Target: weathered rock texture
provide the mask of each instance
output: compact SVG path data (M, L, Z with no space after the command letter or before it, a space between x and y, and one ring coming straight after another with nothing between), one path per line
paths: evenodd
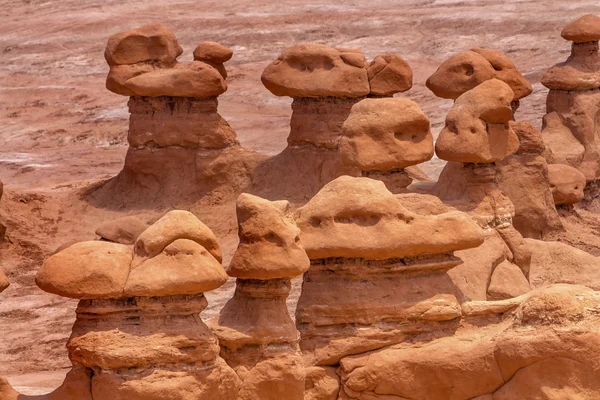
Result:
M137 218L132 216L127 216L118 219L104 222L96 229L95 233L103 240L123 244L130 245L134 244L137 238L148 226L148 225Z
M213 42L202 42L194 51L194 61L188 64L179 64L176 59L182 51L173 33L163 25L155 24L113 35L108 41L105 58L111 67L107 81L107 88L115 93L131 97L128 104L130 115L128 138L129 146L124 167L120 174L93 194L98 198L110 197L113 203L121 197L124 203L174 203L200 197L212 190L224 190L235 195L249 184L251 171L262 157L241 148L231 127L217 112L217 97L227 89L225 81L226 73L223 63L231 58L232 50Z
M541 239L555 232L563 230L562 225L556 209L549 174L549 167L543 154L545 148L541 134L533 125L527 122L510 122L511 126L519 138L520 146L516 153L496 163L498 188L511 200L515 208L515 215L512 222L514 226L523 236L532 238Z
M509 85L514 94L512 106L516 110L520 99L532 93L532 86L527 80L516 68L512 61L502 53L496 50L483 48L475 48L457 54L442 63L435 73L427 79L426 85L436 96L444 98L455 99L484 82L491 79L498 79Z
M600 131L600 57L598 48L600 17L592 15L587 15L570 24L561 32L564 38L573 42L570 57L564 62L556 65L548 70L542 78L542 83L550 89L547 99L547 113L544 118L543 135L548 150L547 157L549 163L563 163L579 169L585 176L588 182L597 179L600 174L600 158L598 146Z
M296 220L302 232L301 239L311 261L311 267L305 275L296 315L296 323L301 333L301 346L307 365L336 365L341 357L367 351L404 340L411 332L431 329L438 324L450 324L460 314L455 287L445 272L462 261L452 255L453 251L478 246L483 240L482 231L464 214L455 212L431 216L420 215L407 210L385 187L382 182L365 178L340 177L327 185L306 205L297 210Z
M9 285L9 283L8 279L5 274L1 271L0 272L0 292L4 291Z
M173 211L168 213L138 237L133 248L120 244L98 241L77 243L49 257L38 273L36 281L42 289L62 296L80 299L76 320L67 347L73 368L60 388L45 399L143 400L152 399L236 399L240 381L237 375L220 357L218 340L198 316L208 303L202 292L214 290L226 281L227 276L220 262L220 249L212 232L191 214L184 211ZM0 382L0 394L6 393L2 400L22 399L6 383Z
M299 336L285 304L291 287L291 278L303 273L310 267L310 262L300 243L299 230L288 213L288 201L271 202L252 195L242 194L237 203L240 243L228 269L228 275L237 278L234 296L224 307L217 318L209 323L219 339L222 357L236 372L242 381L237 399L274 400L282 399L303 400L305 388L305 372L298 344Z
M276 95L293 97L291 127L287 148L280 154L262 163L256 171L254 184L250 190L268 198L284 198L304 202L314 195L323 185L342 175L361 176L361 169L353 163L343 163L339 152L340 142L344 134L344 126L356 104L366 97L390 97L395 93L406 91L412 86L412 70L402 58L394 54L386 54L377 57L369 64L360 50L332 48L316 44L301 44L286 49L279 58L266 67L262 76L262 81L266 88ZM412 180L405 174L399 174L404 188ZM273 188L272 181L280 182L277 188Z
M340 150L342 161L347 165L360 169L363 176L369 177L383 181L390 190L396 191L406 188L412 181L404 169L407 167L427 161L433 156L433 138L431 134L429 120L416 103L408 99L396 98L367 98L355 104L343 125L343 135L340 141Z

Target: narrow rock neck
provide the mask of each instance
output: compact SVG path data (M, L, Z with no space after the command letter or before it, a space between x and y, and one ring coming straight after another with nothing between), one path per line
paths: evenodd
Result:
M236 288L235 295L240 296L254 298L287 298L291 289L291 281L287 279L258 280L244 279L236 279Z
M571 58L588 57L598 57L599 47L599 42L595 42L575 43L572 44L571 53Z
M342 135L342 127L348 116L353 105L363 98L347 98L324 97L322 98L294 98L292 105L292 115L290 123L290 133L288 140L288 145L312 145L318 147L334 150L338 148L339 141Z

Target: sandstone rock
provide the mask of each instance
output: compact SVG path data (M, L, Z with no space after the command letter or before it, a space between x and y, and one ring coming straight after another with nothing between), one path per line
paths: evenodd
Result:
M598 41L593 42L579 43L573 43L572 46L571 54L567 60L552 67L544 74L541 81L544 86L554 90L574 90L579 91L596 89L600 88L600 58Z
M222 356L234 369L242 381L237 399L253 400L304 399L305 377L304 367L298 345L298 333L287 309L286 300L291 287L290 279L305 272L309 266L309 260L300 243L298 229L288 213L288 201L271 202L245 193L238 198L237 209L240 242L231 262L228 273L236 278L236 290L232 299L227 302L217 318L209 323L219 339Z
M108 41L105 53L106 60L110 66L148 62L159 62L167 65L174 63L176 59L183 51L172 31L162 24L151 24L143 27L115 34L110 37Z
M552 233L563 230L562 225L555 207L548 177L548 166L546 160L542 155L544 148L542 135L534 126L527 122L511 122L511 126L519 138L520 144L519 150L513 155L496 163L498 188L513 202L515 209L515 215L513 219L513 224L524 236L539 239L543 238Z
M518 100L531 94L533 90L531 85L527 79L518 71L512 61L504 54L494 49L478 48L474 48L473 51L483 56L492 66L495 71L494 79L498 79L508 84L514 92L514 100Z
M178 64L171 68L163 68L135 76L127 80L123 86L132 93L137 96L167 96L184 97L207 98L218 96L226 91L227 86L223 77L219 71L212 66L206 63L197 61L187 64Z
M586 184L586 180L584 174L574 168L564 164L548 164L548 174L549 182L554 200L556 205L569 204L574 204L584 199L584 189Z
M176 239L164 248L160 254L144 261L131 272L126 284L124 294L128 296L164 296L184 294L194 294L211 291L223 285L227 280L227 276L222 266L203 246L194 241L187 239Z
M4 291L9 285L9 283L8 279L5 274L1 271L0 272L0 292Z
M193 52L194 60L198 61L202 61L207 63L222 64L228 61L232 58L233 54L232 50L216 42L206 41L208 42L203 42L198 45Z
M487 290L487 298L490 300L501 300L519 296L529 291L530 289L529 283L520 268L516 265L506 260L505 260L495 268L492 274L489 286Z
M137 94L131 89L126 87L125 85L128 80L137 76L154 71L161 67L151 64L141 63L143 64L121 65L116 65L111 67L107 76L106 87L109 91L125 96L134 96Z
M430 159L433 155L433 140L429 126L429 120L416 103L406 99L398 98L372 99L363 99L354 105L351 112L343 126L343 136L340 142L340 151L343 162L359 168L363 171L388 171L421 163Z
M90 241L77 243L49 257L38 272L36 276L36 283L42 290L65 297L83 299L121 297L129 272L132 254L131 249L125 245L99 241Z
M222 254L220 246L215 236L212 231L190 212L181 210L174 210L167 213L143 232L135 242L132 266L132 270L138 267L146 260L154 257L160 253L170 244L179 239L188 239L197 243L207 250L219 263L222 261Z
M482 232L468 217L460 213L450 213L428 217L419 216L406 210L385 187L381 182L365 178L354 178L345 176L336 179L328 184L304 206L297 210L296 220L302 232L301 236L304 247L311 259L323 259L333 257L357 257L374 260L411 257L427 254L438 254L477 246L483 242Z
M436 153L441 159L466 163L489 163L501 160L516 152L519 147L519 139L508 123L512 118L511 102L513 98L513 93L509 86L503 82L496 79L488 80L457 98L455 103L446 118L446 124L439 136L435 146Z
M132 215L118 219L109 221L103 223L96 229L95 233L103 239L112 242L129 245L133 245L137 238L148 226L148 225Z
M238 145L235 133L228 123L218 114L217 109L218 103L216 99L201 99L170 97L132 97L128 103L130 115L128 138L129 145L135 148L163 148L176 146L186 148L224 149ZM160 168L165 168L161 164Z
M509 85L514 94L514 100L518 100L532 93L531 84L519 73L510 59L498 51L492 49L477 48L461 52L451 57L439 66L437 71L427 79L426 85L436 96L444 98L455 99L484 82L491 79L498 79Z
M403 92L409 90L412 86L413 73L407 62L401 56L394 54L384 54L376 57L369 65L367 70L371 94L379 96L391 96L396 93Z
M0 377L0 399L5 400L92 400L92 394L90 390L91 384L91 371L79 368L68 372L62 385L54 391L45 395L32 396L20 394L10 386L6 380Z
M564 125L559 114L555 111L546 114L543 118L542 136L546 147L545 157L548 161L548 163L561 164L576 166L580 165L584 158L585 148L573 134L569 128Z
M277 96L304 97L343 97L350 98L366 96L370 91L366 67L362 66L356 66L355 53L347 53L355 56L341 58L343 54L340 50L317 44L299 44L287 49L273 62L265 68L261 78L265 87Z
M242 193L237 200L237 212L240 242L227 271L230 276L245 279L258 279L262 280L288 278L303 274L309 268L310 262L300 243L300 231L291 217L287 215L289 207L288 201L271 202L252 195Z
M592 14L587 14L569 24L562 30L561 35L564 39L577 43L596 42L600 40L600 17Z
M331 367L320 367L315 366L306 368L306 377L305 400L337 400L340 387L340 378L336 373L335 368Z

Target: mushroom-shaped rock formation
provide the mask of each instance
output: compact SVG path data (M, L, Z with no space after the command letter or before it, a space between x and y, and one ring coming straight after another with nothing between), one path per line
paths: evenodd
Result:
M532 93L532 86L527 80L516 68L513 62L507 57L497 50L482 48L475 48L470 50L461 52L451 57L440 65L437 71L427 79L426 85L436 96L451 99L456 99L464 93L484 82L491 79L498 79L508 84L514 93L513 106L516 110L519 100Z
M562 231L562 225L555 207L548 175L548 165L543 155L544 145L541 133L530 122L510 122L511 127L518 137L520 142L519 148L515 154L496 163L497 177L497 182L500 189L513 203L515 208L515 215L513 219L513 225L523 236L532 238L541 239L554 232Z
M293 97L288 146L282 153L262 163L255 175L255 181L251 191L267 198L286 198L296 202L304 202L317 192L323 185L341 175L360 175L360 170L341 161L339 151L340 140L343 135L343 126L355 104L366 97L390 97L395 93L407 90L412 86L412 70L402 58L394 54L387 54L377 57L368 65L361 50L336 48L315 44L301 44L286 49L279 58L266 67L262 76L262 83L275 95ZM273 180L281 182L277 190L271 188Z
M518 151L520 141L508 122L512 119L512 111L510 105L513 98L513 92L507 84L497 79L492 79L484 82L457 98L446 119L446 123L438 138L435 147L436 154L442 159L449 161L468 163L492 163L503 159Z
M301 345L307 365L333 366L345 355L359 353L402 341L413 330L431 330L435 324L451 324L460 314L455 287L445 272L462 262L452 255L453 251L475 247L483 242L483 232L466 214L455 212L429 216L421 215L408 211L380 181L364 178L356 178L343 176L327 184L313 199L296 211L296 220L302 232L301 239L311 261L311 267L305 275L295 321L301 334Z
M593 15L586 15L568 25L562 32L564 38L573 42L570 56L567 60L552 67L543 75L542 84L550 89L546 104L547 114L544 119L543 134L548 150L550 163L567 163L583 172L588 182L596 180L600 175L600 152L598 143L600 134L600 56L599 52L600 26L600 17Z
M427 161L433 156L433 138L431 134L429 120L417 104L410 100L401 98L369 98L360 101L353 106L349 116L343 126L343 135L340 142L340 154L344 163L353 167L359 168L364 176L382 180L390 190L395 191L405 188L413 181L403 169L407 167Z
M570 166L563 164L550 164L548 167L548 176L553 198L556 205L576 204L584 198L584 190L586 183L585 175L578 170Z
M95 232L101 239L106 241L128 245L134 244L137 238L148 226L148 225L137 218L133 216L127 216L114 220L110 220L103 223L97 228Z
M67 345L73 368L62 385L48 399L172 399L184 400L201 399L236 399L240 380L233 370L220 358L218 340L197 315L208 305L203 293L218 288L228 279L220 261L220 249L211 231L191 214L183 211L172 211L144 231L135 242L135 258L131 246L101 241L79 242L47 258L35 280L42 289L62 296L80 299L73 331ZM12 395L17 393L0 381L0 390Z
M183 52L173 33L160 23L112 35L108 41L105 58L111 66L106 85L111 92L130 97L128 104L130 115L128 137L129 148L123 169L119 175L91 193L90 197L101 203L132 203L167 204L182 203L200 197L203 193L224 185L234 193L249 184L249 176L256 163L264 157L241 148L231 127L219 114L217 96L226 91L226 73L223 63L231 58L233 51L215 42L203 42L194 50L194 62L181 64L175 59Z
M241 400L276 400L281 399L304 400L305 376L304 367L298 344L298 333L285 304L291 287L291 278L302 274L309 268L310 262L299 240L299 230L289 214L287 201L271 202L249 194L241 194L237 202L240 243L228 269L228 275L237 278L234 296L222 309L219 316L213 320L209 324L218 337L222 356L236 372L242 381L238 397Z

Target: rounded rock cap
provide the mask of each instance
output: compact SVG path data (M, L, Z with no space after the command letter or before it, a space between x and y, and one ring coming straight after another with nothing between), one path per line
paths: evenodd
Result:
M233 50L216 42L207 41L199 44L195 49L193 53L194 60L217 64L222 64L228 61L232 58L233 54Z
M561 35L564 39L577 43L600 41L600 16L591 14L587 14L574 21L569 24L562 30Z
M264 280L290 278L300 275L308 270L310 263L309 259L300 242L300 231L291 217L288 213L289 205L288 201L276 201L272 202L243 192L237 199L237 212L240 242L227 271L230 276L242 279L253 279Z

